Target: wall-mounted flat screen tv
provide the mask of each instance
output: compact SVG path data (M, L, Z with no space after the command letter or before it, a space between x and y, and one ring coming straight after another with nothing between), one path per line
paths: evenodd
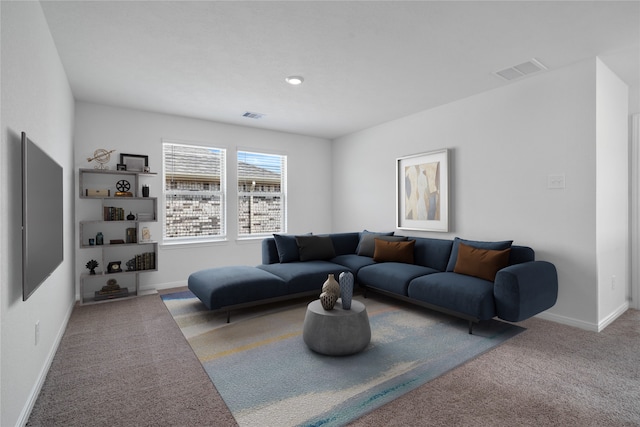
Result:
M23 300L26 301L33 293L63 261L63 168L32 141L22 131L22 226Z

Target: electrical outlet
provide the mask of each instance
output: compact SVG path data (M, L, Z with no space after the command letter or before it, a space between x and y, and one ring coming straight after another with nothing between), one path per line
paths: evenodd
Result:
M38 319L35 324L35 344L36 346L39 344L40 336L40 324Z
M614 290L615 290L616 284L616 277L614 274L611 278L611 289Z

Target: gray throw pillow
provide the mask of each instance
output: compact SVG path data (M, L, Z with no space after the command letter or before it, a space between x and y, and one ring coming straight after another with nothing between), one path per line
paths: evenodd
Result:
M392 236L393 232L389 233L383 233L363 232L361 235L360 241L356 250L356 254L363 256L373 257L375 249L375 238L381 239L387 241L406 241L408 237L400 236Z

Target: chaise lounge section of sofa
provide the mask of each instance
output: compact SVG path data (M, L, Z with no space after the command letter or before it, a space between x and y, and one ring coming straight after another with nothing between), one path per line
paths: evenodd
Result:
M452 240L405 236L398 236L393 233L374 233L366 231L320 235L275 235L262 241L262 264L255 267L220 267L193 273L188 280L188 287L212 310L229 310L290 298L319 294L322 286L328 275L349 271L354 275L355 281L365 292L373 291L468 320L470 334L474 323L497 317L506 321L517 322L533 316L553 306L557 299L558 285L556 269L550 262L535 260L535 253L531 247L513 245L511 241L490 242L465 240L457 237Z

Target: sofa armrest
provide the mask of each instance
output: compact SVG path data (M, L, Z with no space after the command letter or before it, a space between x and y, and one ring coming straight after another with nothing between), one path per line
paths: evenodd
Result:
M545 261L532 261L509 266L498 271L494 283L494 294L497 316L503 320L517 322L531 317L551 307L556 303L558 291L557 271L554 265Z

